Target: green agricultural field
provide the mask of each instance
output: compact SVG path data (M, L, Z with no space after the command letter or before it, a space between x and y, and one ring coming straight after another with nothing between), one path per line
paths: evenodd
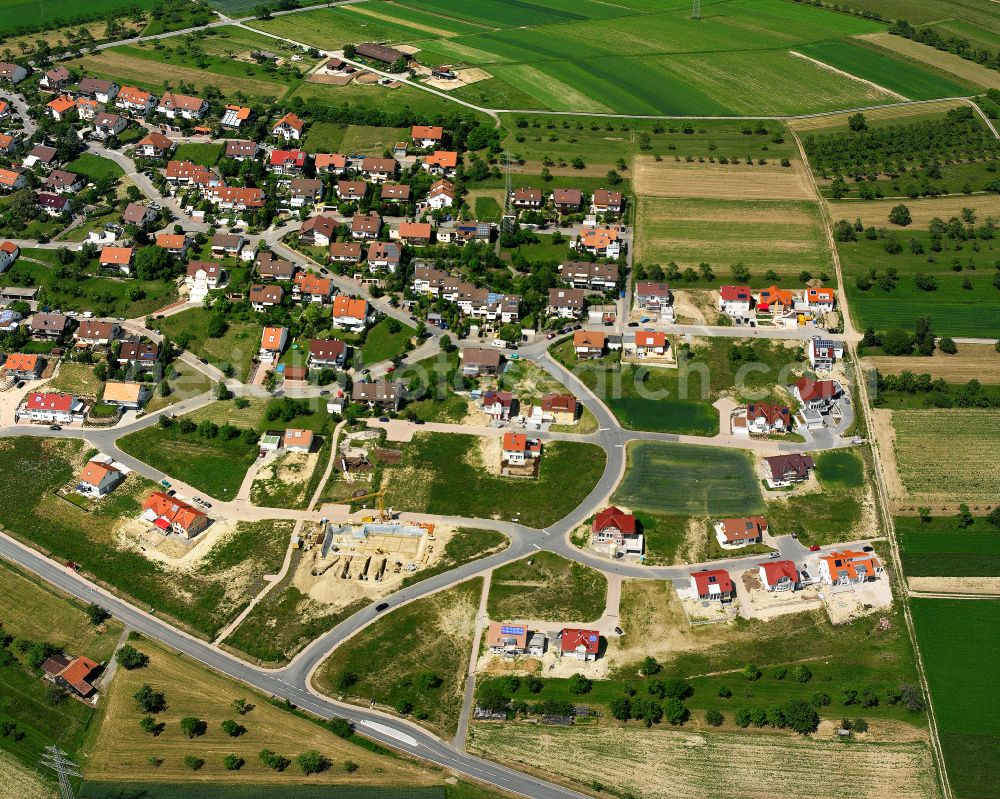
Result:
M177 148L173 157L178 160L187 160L205 166L213 166L218 160L222 151L222 145L217 143L193 143L189 142L180 144Z
M254 20L247 23L249 27L282 37L289 40L320 48L331 49L341 48L344 44L362 41L391 42L411 41L433 37L427 31L388 19L366 18L345 8L324 8L302 14L282 16L265 21ZM377 10L382 9L382 4L370 4Z
M916 517L895 517L896 534L900 549L904 572L907 576L976 577L1000 577L1000 536L997 529L982 518L977 519L973 526L961 529L953 518L935 518L925 523Z
M68 278L58 278L54 266L54 251L25 248L15 265L0 275L0 286L19 286L36 285L43 289L42 296L49 305L67 310L91 310L98 316L116 316L135 317L150 313L172 302L177 296L175 284L168 281L120 280L99 275L96 260L83 272ZM46 261L53 264L49 266L29 261L28 258Z
M1000 768L1000 720L995 712L996 687L1000 676L1000 603L995 600L960 600L912 599L911 606L918 644L921 650L948 775L955 796L964 799L990 799L996 795L996 776Z
M891 55L884 50L852 41L830 41L797 47L798 52L863 79L868 80L912 100L930 99L940 97L964 95L974 88Z
M121 438L118 443L123 450L162 472L169 477L185 483L215 498L224 500L235 497L247 471L257 458L258 451L256 441L248 442L242 436L226 441L220 436L206 438L195 432L183 433L176 424L167 430L159 426L152 426Z
M689 267L697 268L701 262L708 262L724 282L730 280L729 266L741 261L749 268L755 285L770 285L765 276L770 269L787 279L797 280L800 272L805 269L815 275L825 272L832 275L833 271L819 207L813 202L803 201L676 199L657 197L639 197L637 221L639 258L644 264L674 262L683 269Z
M66 170L86 177L89 182L94 182L103 178L119 179L124 176L124 170L114 161L89 153L83 153L66 165Z
M260 325L253 323L231 322L222 338L211 338L208 334L209 311L201 308L196 308L155 321L159 329L176 343L187 337L187 347L191 352L217 366L229 364L235 368L235 377L243 382L247 379L252 358L258 353L262 329Z
M612 499L631 508L657 513L680 514L700 516L743 515L763 512L764 508L759 485L750 457L742 451L715 447L669 443L639 441L629 444L628 466L623 480Z
M324 105L341 105L345 103L350 105L390 112L396 112L408 108L421 119L434 119L441 115L453 113L457 110L455 105L444 99L419 89L406 86L393 88L377 85L364 85L353 82L345 86L304 82L289 95L289 99L300 98L307 102L315 101ZM463 113L475 116L482 121L488 120L487 116L463 109ZM288 19L298 16L310 16L295 14L280 19Z
M344 10L356 15L358 27L367 35L371 26L386 23L414 28L429 36L452 36L464 34L484 32L490 29L489 25L476 21L460 21L434 6L427 10L427 4L420 7L394 2L384 2L345 6Z
M902 245L902 252L890 255L886 250L886 239L869 240L861 234L857 241L838 243L850 308L859 330L871 326L881 331L897 328L912 330L917 319L924 316L931 317L934 332L940 335L979 337L992 337L1000 326L1000 294L993 284L993 266L997 258L991 241L978 245L979 249L946 237L941 242L942 252L932 252L930 233L916 228L893 228L890 235ZM858 281L873 271L883 275L889 267L895 269L899 275L894 287L887 291L876 283L869 288L862 288ZM916 285L917 274L932 276L936 283L935 290L925 290ZM886 224L878 220L867 220L868 224ZM913 252L912 247L922 249L920 255Z
M487 605L488 616L493 620L538 620L576 622L584 623L596 621L604 614L607 590L607 578L600 572L552 553L544 551L494 570Z
M604 469L606 458L602 450L594 445L571 442L547 442L544 447L539 479L506 478L494 474L500 464L484 464L478 436L439 433L417 433L410 443L401 446L404 458L399 466L385 466L383 484L387 490L385 504L397 510L480 518L511 518L518 515L521 523L531 526L543 527L565 516L578 506L596 484ZM499 459L500 451L491 447L491 455Z
M402 715L415 714L416 718L442 737L449 738L456 732L475 631L475 621L483 586L483 578L475 578L449 589L415 601L384 616L337 648L316 674L316 686L329 695L346 695L365 700L372 700L392 708ZM447 635L449 646L438 646L441 635Z
M24 26L44 28L64 28L73 20L83 16L90 18L113 16L117 12L137 7L147 11L153 4L153 0L95 0L84 7L79 6L70 0L48 0L43 5L33 0L1 0L0 5L0 31L5 37L16 32Z

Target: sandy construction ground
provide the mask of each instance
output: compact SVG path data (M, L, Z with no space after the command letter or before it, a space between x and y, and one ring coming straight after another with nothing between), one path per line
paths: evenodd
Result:
M912 105L889 106L885 108L866 111L865 116L870 120L897 120L904 123L908 117L923 116L930 113L944 113L952 108L965 104L960 101L947 100L931 102ZM806 132L821 129L846 126L848 119L853 112L842 112L791 120L787 123L798 132Z
M894 52L929 65L937 69L987 88L1000 88L1000 73L972 61L967 60L951 53L898 36L887 33L872 33L857 37Z
M992 344L957 344L958 352L954 355L945 355L938 349L933 356L901 358L889 356L864 357L864 366L877 369L884 374L898 374L904 371L909 371L915 374L928 373L933 378L939 378L951 383L964 383L974 379L986 384L1000 384L1000 355Z
M978 223L989 217L1000 217L1000 196L993 194L977 194L972 196L960 195L933 198L905 199L889 199L870 201L850 200L826 201L834 220L860 218L866 226L884 227L888 226L888 217L891 209L902 203L909 209L912 219L911 225L905 228L891 227L902 236L911 230L925 231L932 218L938 217L946 221L953 217L961 217L963 208L972 208L976 213Z
M805 168L800 159L793 159L789 168L776 163L763 165L692 163L664 159L658 162L653 156L636 156L632 175L636 192L641 195L665 197L723 199L814 199Z
M702 799L706 796L762 798L780 795L786 799L841 799L846 780L822 778L830 774L846 775L851 796L860 799L931 799L939 796L930 749L923 741L883 742L871 744L856 739L848 746L834 739L829 729L810 738L787 733L739 732L703 732L691 730L593 725L561 728L512 723L479 722L470 729L468 748L486 753L490 757L549 775L560 775L568 782L581 779L580 763L587 763L586 778L645 799Z
M908 584L911 592L954 594L987 594L1000 595L1000 577L908 577Z

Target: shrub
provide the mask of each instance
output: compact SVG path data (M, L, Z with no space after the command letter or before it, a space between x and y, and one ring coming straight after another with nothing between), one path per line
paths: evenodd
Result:
M662 668L658 662L657 659L651 656L647 656L642 662L640 669L641 673L645 676L652 676L658 673Z
M244 759L234 754L229 754L224 757L222 762L225 769L231 771L235 771L240 769L244 765L245 761Z
M818 692L813 694L810 700L810 704L814 707L822 707L830 705L831 699L829 695L823 692Z
M341 738L346 739L350 738L354 733L353 725L347 720L339 717L331 718L327 723L327 727L336 735Z
M579 695L589 693L592 687L592 681L579 673L574 673L569 680L568 686L571 693Z
M161 692L154 691L149 684L145 684L134 694L134 698L140 710L146 713L156 713L160 712L166 708L165 695Z
M204 735L207 730L207 722L196 717L186 717L181 719L180 724L181 729L190 739L198 736Z
M246 732L246 728L232 719L228 719L221 722L221 728L229 737L238 737Z
M329 768L330 762L328 758L316 750L310 750L297 756L296 760L304 775L309 775L322 772Z
M282 772L289 766L291 761L286 757L279 755L273 751L268 749L263 749L259 754L259 758L264 765L278 772Z
M358 764L350 760L344 761L344 770L348 773L353 773L358 770L359 767Z
M110 617L110 613L102 607L96 604L91 604L86 608L86 613L91 624L98 625L102 623Z
M761 671L755 664L748 664L743 668L742 674L745 680L750 681L756 681L760 679L762 675Z
M740 708L735 712L734 720L737 726L744 728L748 726L751 722L751 711L747 708Z
M203 766L205 761L201 758L191 755L184 756L183 762L186 767L193 771L197 771Z
M722 698L726 698L727 699L732 697L732 691L727 686L721 686L718 692L718 696Z
M793 680L802 683L806 683L810 681L812 677L812 672L807 666L799 664L792 668L791 675Z
M715 709L708 709L705 714L705 721L711 726L716 727L721 726L724 722L724 717L722 713Z
M663 711L665 719L672 725L681 725L689 718L689 711L677 697L669 697L663 704Z
M852 721L852 728L855 732L862 733L866 732L869 728L868 722L863 718L857 718Z

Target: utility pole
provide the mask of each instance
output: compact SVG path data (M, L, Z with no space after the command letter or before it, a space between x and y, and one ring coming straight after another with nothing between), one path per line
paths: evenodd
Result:
M691 18L696 20L701 18L700 0L693 0Z
M70 784L70 777L80 777L81 775L76 764L68 758L67 754L53 744L52 746L47 747L41 758L42 765L53 770L58 774L61 794L61 799L75 799L73 790Z

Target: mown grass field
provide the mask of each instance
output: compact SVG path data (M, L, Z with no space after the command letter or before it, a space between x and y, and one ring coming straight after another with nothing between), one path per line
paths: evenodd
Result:
M804 201L678 199L642 196L638 200L638 259L646 264L676 262L682 269L708 262L722 281L730 280L729 265L743 261L757 281L764 280L765 273L771 270L792 281L797 281L800 272L805 269L816 275L822 272L833 273L819 209L815 203Z
M762 512L763 506L759 485L750 459L743 451L714 447L668 443L637 441L629 445L627 471L614 496L614 500L630 507L657 513L676 513L705 516L728 515L743 515Z
M281 785L289 784L416 786L436 784L438 778L396 758L379 755L334 734L319 724L278 707L266 696L213 672L195 661L152 641L142 640L133 644L151 658L148 666L133 671L119 670L106 698L105 713L86 762L85 777L97 781L133 780L138 776L176 783L200 783L210 779L217 789L218 783ZM168 707L154 718L165 727L157 736L140 731L139 721L143 716L132 696L146 682L165 695ZM296 755L309 750L317 750L330 759L330 768L320 773L305 777L294 761ZM276 771L261 763L258 752L266 748L293 760L286 771ZM206 734L190 740L180 729L180 719L193 716L207 722ZM246 731L234 738L221 730L221 721L235 719ZM236 771L227 771L221 762L227 754L236 754L246 762ZM239 716L232 703L241 697L254 705L250 712ZM184 765L183 758L189 754L205 760L196 772ZM359 767L351 773L343 765L349 759ZM155 770L148 765L151 757L163 759Z
M410 715L446 739L454 735L458 722L475 629L475 620L483 584L482 578L476 578L396 609L367 627L337 648L316 674L315 683L320 690L332 696L344 694L392 708L402 715Z
M973 526L961 529L954 518L936 518L924 523L917 516L895 517L896 536L900 547L904 573L908 576L1000 577L1000 536L998 529L979 517Z
M996 775L1000 769L1000 721L995 711L995 687L1000 677L1000 603L995 600L964 600L912 599L911 606L918 643L921 650L950 783L955 795L964 799L989 799L996 795Z
M229 364L235 368L235 377L243 382L247 379L252 358L258 353L262 330L261 326L253 323L232 322L221 338L208 337L208 327L210 312L202 308L196 308L156 321L159 330L176 342L179 336L186 335L189 339L188 348L194 354L207 360L212 364L218 366Z
M83 153L66 165L66 171L85 176L89 182L94 182L99 179L106 177L117 179L124 176L124 171L116 162L91 153Z
M401 465L384 468L383 485L386 491L385 505L396 510L479 518L511 518L517 515L520 522L529 526L543 527L565 516L578 506L598 481L603 471L606 459L604 452L596 446L572 442L547 442L543 449L539 479L504 478L490 472L490 466L483 464L477 436L438 433L417 433L411 442L400 447L404 453Z
M196 164L207 166L212 166L217 162L222 151L222 145L210 143L196 143L188 142L178 145L173 156L176 160L186 160L191 161Z
M493 574L488 597L487 611L491 620L537 620L592 623L604 614L608 580L602 573L583 565L568 560L554 553L542 551L527 559L523 559L496 569Z
M405 350L405 345L416 332L413 327L400 324L398 332L390 332L388 319L382 319L367 332L364 344L361 348L361 355L366 366L389 360L397 355L401 355Z

